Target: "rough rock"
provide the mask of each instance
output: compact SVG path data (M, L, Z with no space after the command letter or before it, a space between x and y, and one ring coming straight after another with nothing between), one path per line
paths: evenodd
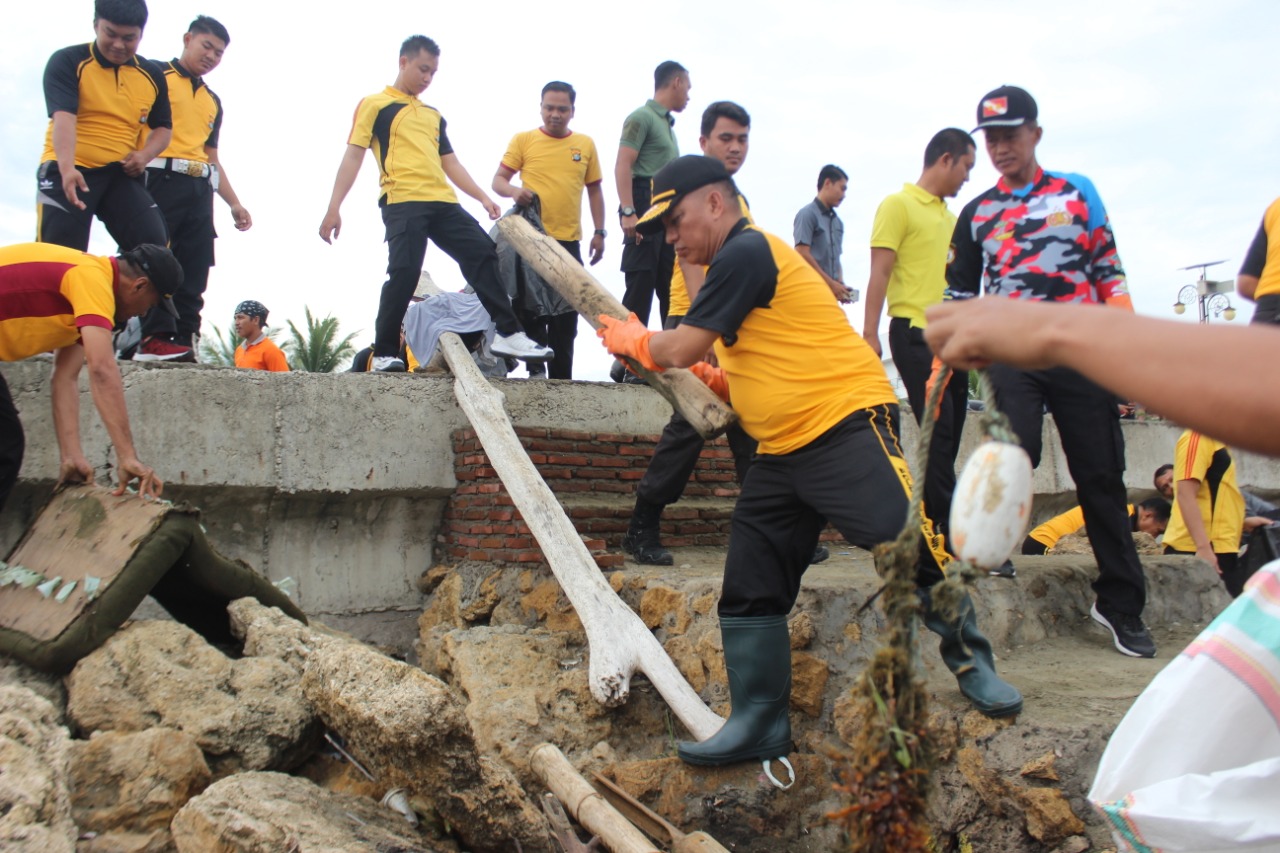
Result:
M344 737L348 748L383 784L404 787L429 800L469 847L477 851L509 851L517 840L527 851L550 849L544 820L509 770L479 751L461 704L444 683L416 668L352 644L331 643L309 653L301 687L327 726Z
M81 831L97 833L94 849L166 849L169 842L168 825L175 813L212 781L212 774L193 735L168 728L154 728L139 732L95 732L88 741L74 741L69 752L73 819ZM112 840L105 836L118 834L124 837Z
M441 853L454 849L414 829L397 813L366 798L327 791L306 780L284 774L265 772L246 772L219 781L186 804L172 820L172 833L179 853L349 853L353 851L384 851L390 853Z
M160 726L190 733L204 753L216 778L245 769L292 768L310 752L319 730L314 716L299 687L296 671L279 660L265 657L228 658L183 624L171 621L134 622L110 638L104 645L79 662L68 677L68 716L81 732L111 731L136 732Z
M1023 807L1028 833L1040 842L1052 845L1085 831L1085 825L1072 810L1070 804L1059 789L1048 788L1028 788L1020 791L1018 795Z
M61 678L41 671L14 659L0 656L0 687L5 686L25 687L52 704L59 718L64 717L66 710L66 690Z
M72 853L77 833L72 819L67 770L68 734L54 705L25 686L0 685L0 849L17 853Z

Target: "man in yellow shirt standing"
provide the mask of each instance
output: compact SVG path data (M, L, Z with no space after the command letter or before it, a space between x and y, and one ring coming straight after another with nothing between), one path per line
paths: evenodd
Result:
M880 337L881 314L887 299L889 321L889 346L918 424L926 408L926 385L932 370L933 355L924 340L925 308L942 301L946 283L946 269L956 217L946 206L946 199L955 197L968 179L975 162L976 144L971 135L955 127L937 132L925 148L923 171L918 181L883 199L877 211L872 231L870 273L866 291L863 338L876 354L882 356ZM928 458L924 503L929 514L945 533L956 479L955 465L967 410L968 376L962 372L952 378L942 398Z
M259 370L271 372L288 372L290 368L283 352L265 333L268 310L262 303L252 300L245 300L238 305L233 316L234 332L243 340L234 353L234 360L236 368Z
M170 247L184 268L184 285L174 299L179 313L176 321L165 312L152 311L142 320L142 342L133 360L193 362L210 268L214 263L214 225L213 196L215 192L229 205L236 229L244 232L252 226L252 219L235 192L217 155L223 116L222 100L205 84L204 76L218 67L231 38L222 23L201 14L190 25L179 57L163 65L173 122L173 137L163 152L146 167L146 187L165 218Z
M587 193L594 230L590 243L591 265L598 263L603 256L605 241L602 171L593 139L570 130L569 124L575 113L576 92L570 84L553 80L542 88L540 107L543 125L513 137L492 181L493 191L521 206L529 206L537 194L544 230L581 264L581 207L583 191ZM548 376L553 379L571 379L574 347L578 321L577 311L535 320L537 327L526 317L524 325L530 337L554 350L555 356L548 365ZM517 173L522 177L520 187L510 183Z
M1263 220L1243 262L1237 281L1237 291L1243 297L1255 302L1257 306L1252 322L1280 325L1280 197L1266 209Z
M79 376L82 365L88 364L92 395L117 457L118 495L136 478L139 494L144 497L159 497L164 484L151 468L140 461L133 444L124 392L112 342L113 327L158 305L175 314L171 295L182 283L182 268L167 248L148 243L113 258L95 256L57 245L34 243L0 248L0 361L17 361L54 350L51 396L54 428L60 455L58 481L92 481L94 472L80 445ZM0 509L16 482L25 451L25 435L7 385L0 376Z
M398 354L400 330L410 301L418 283L429 238L456 262L496 326L497 334L490 349L496 355L531 361L547 361L554 356L552 350L529 339L522 329L498 275L498 261L493 241L459 203L450 182L483 205L492 221L502 216L499 207L475 182L453 151L441 113L417 99L432 81L439 65L440 48L432 39L416 34L402 43L396 84L365 98L358 104L345 154L336 177L328 209L319 228L320 238L329 244L341 231L340 205L352 187L368 150L374 150L380 173L380 199L389 255L387 280L383 285L376 322L373 370L387 372L406 372L406 365Z
M1245 503L1237 483L1234 461L1228 448L1221 441L1187 429L1180 437L1175 448L1174 481L1175 499L1171 518L1163 540L1166 554L1193 554L1214 568L1233 597L1239 596L1248 577L1239 571L1238 558L1241 532L1245 517Z

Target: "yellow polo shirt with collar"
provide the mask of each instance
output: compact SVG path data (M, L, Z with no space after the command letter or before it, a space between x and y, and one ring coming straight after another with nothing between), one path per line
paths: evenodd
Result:
M388 86L382 92L363 98L356 108L348 143L373 150L380 171L381 205L420 201L457 203L457 198L443 170L442 156L453 153L446 131L446 122L438 111L413 96Z
M886 292L889 317L908 318L913 327L923 328L927 325L924 316L926 308L942 301L946 283L946 269L956 217L946 206L945 201L915 184L907 183L901 191L884 198L876 213L870 242L871 248L891 249L897 254Z
M163 67L169 95L173 124L171 142L159 157L181 159L208 164L209 160L205 147L217 148L223 113L220 99L204 82L202 78L191 74L175 58Z
M566 137L555 137L538 128L514 135L501 161L501 166L521 175L522 185L536 193L541 201L541 216L544 229L549 236L560 241L577 241L582 239L581 214L583 188L602 182L602 172L594 143L590 137L570 131Z

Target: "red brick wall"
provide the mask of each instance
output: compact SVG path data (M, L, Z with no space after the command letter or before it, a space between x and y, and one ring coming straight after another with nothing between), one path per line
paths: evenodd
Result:
M518 427L515 432L550 489L565 502L568 515L602 567L620 565L623 557L616 550L631 514L636 486L649 463L658 435L596 434L570 430ZM447 505L437 542L445 559L535 564L544 562L542 553L491 465L473 430L465 429L454 433L455 470L459 486ZM673 505L663 515L663 543L671 547L695 545L722 546L727 543L732 502L738 493L732 456L724 437L707 444L684 494L688 498L717 498ZM616 551L605 554L606 545Z

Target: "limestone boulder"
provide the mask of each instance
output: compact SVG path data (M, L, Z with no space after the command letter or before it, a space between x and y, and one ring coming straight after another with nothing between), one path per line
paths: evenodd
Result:
M73 819L82 832L95 834L93 848L100 851L120 849L169 849L169 822L182 806L211 782L213 777L195 737L185 732L164 728L154 728L139 732L95 732L88 741L74 741L69 752Z
M15 659L0 657L0 687L11 686L27 688L53 705L57 716L61 718L65 715L66 705L66 691L62 680L59 676L45 673Z
M67 767L69 736L54 705L25 686L0 685L0 849L17 853L71 853L75 848L76 828L72 820Z
M461 703L444 682L416 668L353 644L335 643L315 649L308 655L301 685L309 702L314 706L327 727L343 736L348 748L384 785L402 787L430 802L472 851L510 851L519 843L526 851L550 850L545 821L509 769L479 749Z
M158 726L189 733L203 751L215 778L243 770L292 768L310 752L320 731L314 713L301 692L296 670L276 658L250 657L233 661L183 624L170 621L145 621L130 624L77 664L68 678L68 716L78 731L88 734L99 731L140 732Z
M271 772L245 772L221 780L187 803L175 816L170 827L178 853L350 853L354 851L395 851L399 853L443 853L456 849L417 830L395 812L367 798L325 790L302 778Z

